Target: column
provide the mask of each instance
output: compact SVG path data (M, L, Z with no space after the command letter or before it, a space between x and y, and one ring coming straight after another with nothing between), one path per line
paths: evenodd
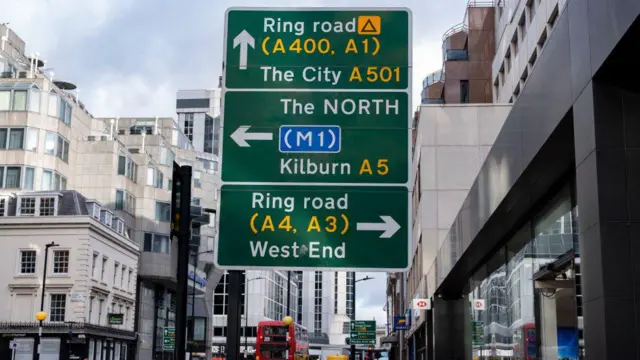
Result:
M471 358L471 345L466 336L470 334L467 328L470 326L469 299L458 296L453 299L441 298L435 298L433 302L432 312L433 316L433 351L429 355L429 360L452 359L457 359L462 360Z
M620 88L593 80L580 95L573 107L576 166L576 191L578 207L580 233L579 240L582 274L585 354L590 359L637 359L640 343L638 322L640 267L640 175L640 95L631 93Z

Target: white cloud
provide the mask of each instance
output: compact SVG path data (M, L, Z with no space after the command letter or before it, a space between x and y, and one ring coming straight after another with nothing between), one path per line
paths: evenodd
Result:
M384 303L379 305L363 306L364 299L356 300L356 316L357 320L376 320L376 325L384 325L386 322L386 313L383 309ZM381 290L384 291L384 289Z
M111 116L134 117L164 116L173 117L175 113L175 101L176 88L170 80L164 77L150 78L138 73L134 74L126 74L115 72L104 73L88 86L86 93L80 92L80 99L87 105L88 109L94 116L103 117Z
M0 0L0 8L4 9L1 20L8 22L10 27L23 39L27 42L29 51L38 51L45 57L49 50L54 49L63 44L68 47L76 41L93 35L111 20L128 9L134 4L134 0L4 0Z

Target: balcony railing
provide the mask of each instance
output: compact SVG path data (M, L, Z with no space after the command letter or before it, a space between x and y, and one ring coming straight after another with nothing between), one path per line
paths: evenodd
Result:
M468 28L465 22L454 25L443 34L442 42L446 41L449 37L456 33L461 32L467 32Z
M421 102L422 105L437 104L444 104L444 99L438 98L431 99L427 98L423 98Z
M425 88L437 82L440 82L445 80L445 74L444 70L438 70L428 75L423 81L423 88Z

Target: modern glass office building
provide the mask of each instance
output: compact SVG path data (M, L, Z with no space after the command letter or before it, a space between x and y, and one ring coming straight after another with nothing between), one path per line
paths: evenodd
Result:
M640 235L640 72L635 59L640 35L640 2L633 0L570 0L559 3L563 8L554 19L554 30L545 39L545 49L540 52L507 118L426 277L427 294L433 299L433 308L426 312L427 359L528 359L551 358L630 359L640 357L638 330L640 322L637 257L640 253L637 239Z

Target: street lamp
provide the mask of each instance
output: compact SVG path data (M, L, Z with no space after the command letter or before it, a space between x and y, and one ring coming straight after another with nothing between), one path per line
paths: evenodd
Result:
M192 294L191 315L191 339L192 343L189 349L190 358L193 358L193 345L195 329L195 311L196 277L197 261L197 257L202 254L208 253L212 253L215 251L210 250L199 252L193 252L193 249L197 249L197 247L193 245L191 256L195 257L194 258L194 268L192 282L192 291L191 296Z
M353 289L353 305L352 303L353 311L353 317L352 321L356 321L356 315L355 311L356 309L355 305L356 295L356 285L354 285L358 282L372 280L375 278L369 276L365 276L365 277L360 279L354 280ZM355 356L356 348L355 344L350 344L350 349L349 360L355 360Z
M264 277L260 276L255 278L245 280L246 287L245 294L245 328L244 332L245 342L245 352L244 356L246 360L248 357L248 302L249 304L248 297L248 283L252 281L257 280L264 279Z
M55 247L60 245L52 242L45 245L45 252L42 283L40 311L36 314L36 318L39 322L38 336L36 339L34 356L34 360L39 360L40 356L40 346L42 335L42 329L43 321L47 319L47 314L44 310L44 303L47 273L48 253L50 247Z

